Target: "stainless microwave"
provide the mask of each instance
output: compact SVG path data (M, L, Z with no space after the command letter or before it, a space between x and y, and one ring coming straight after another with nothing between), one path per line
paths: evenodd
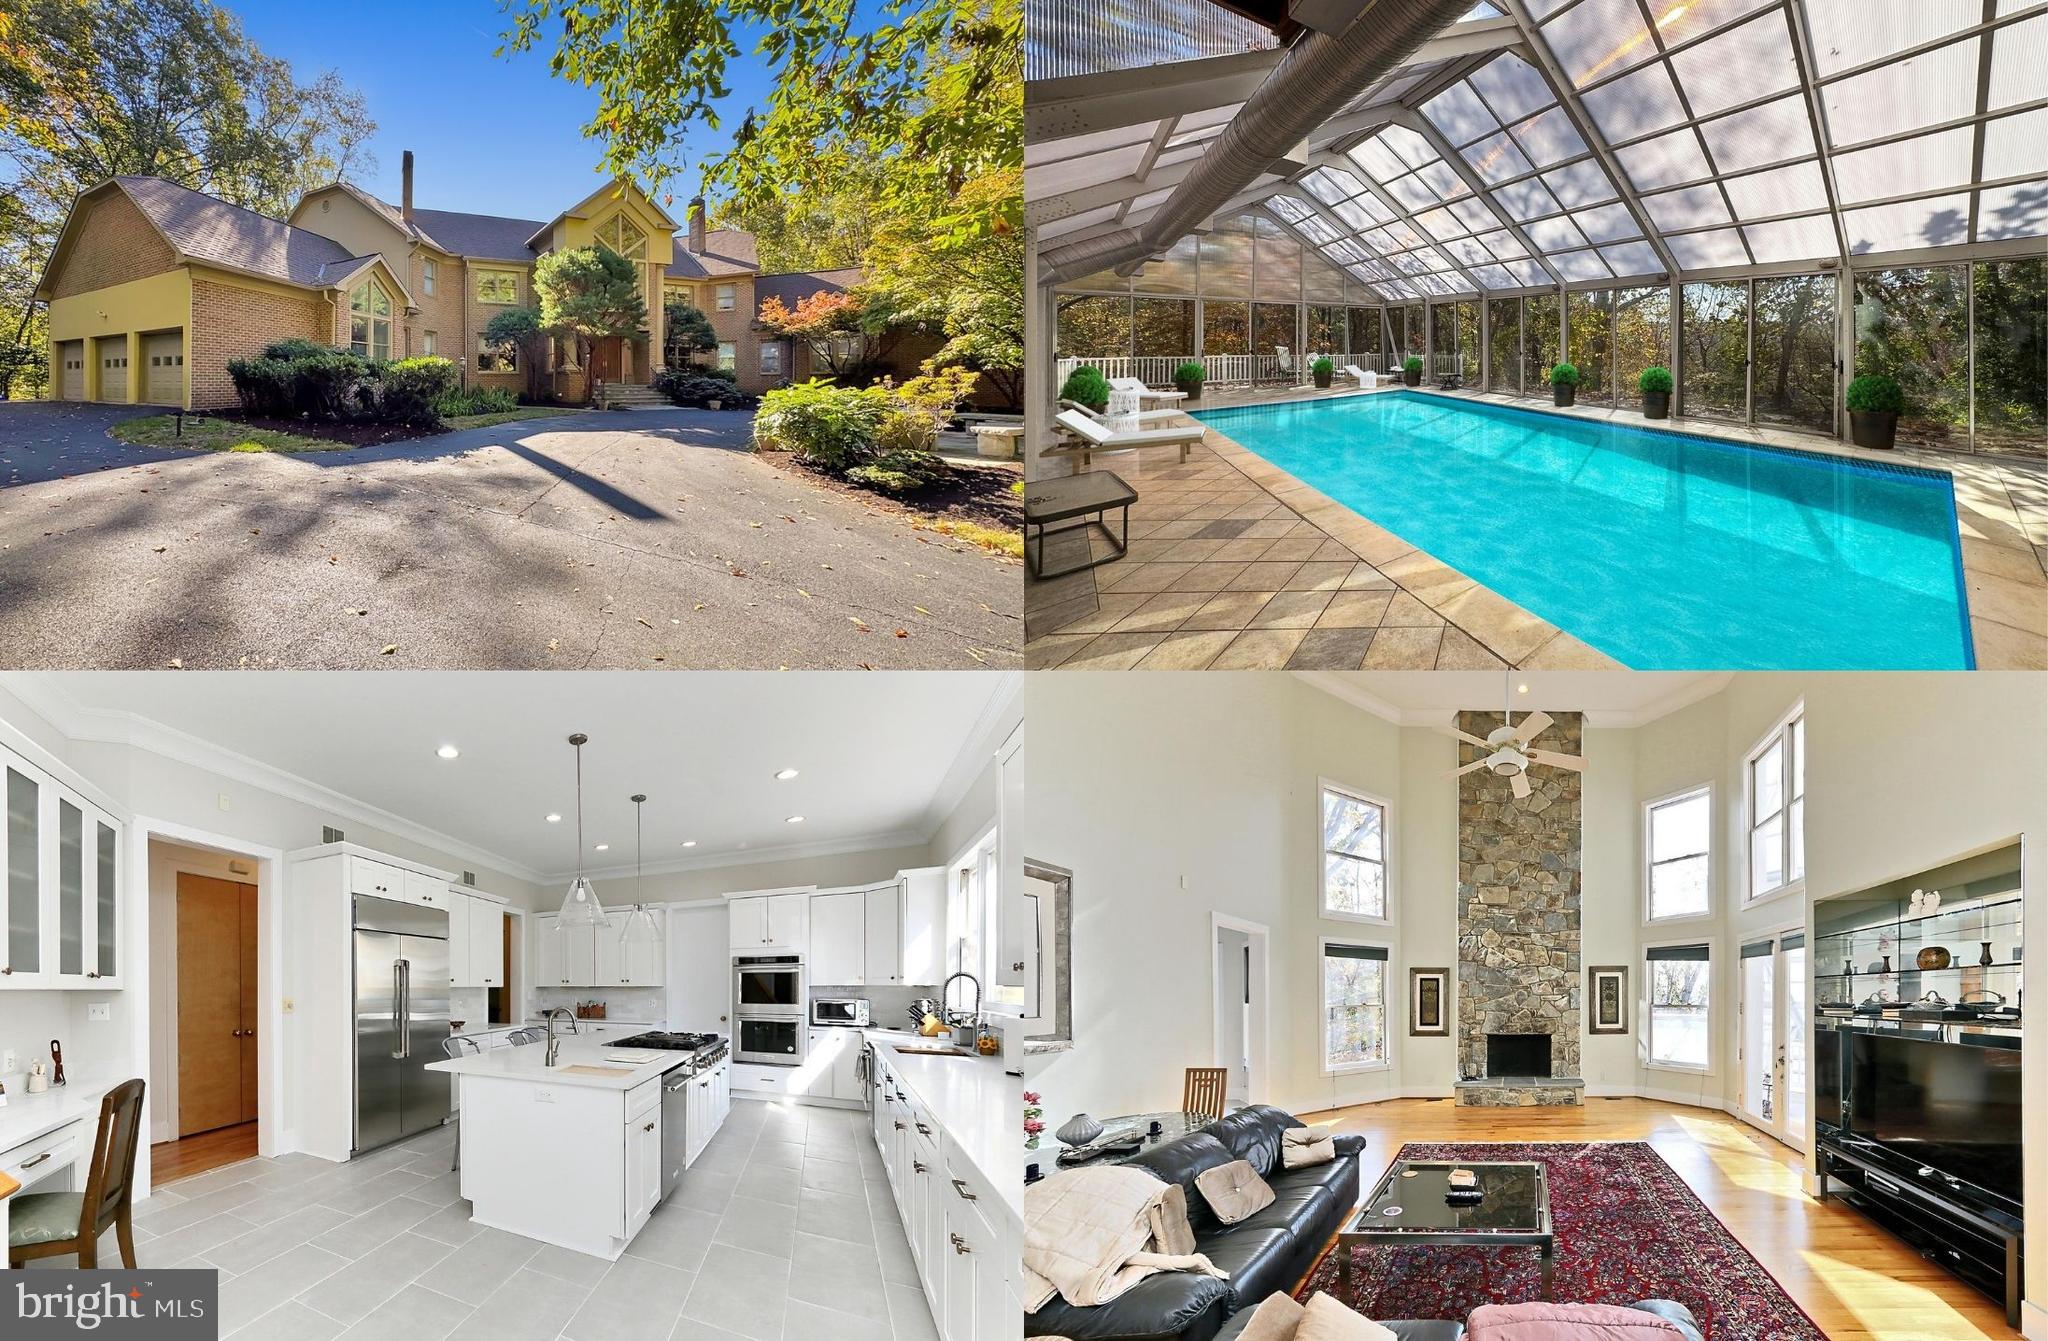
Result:
M837 1026L866 1027L871 1024L871 1009L869 1000L858 998L814 998L811 1003L811 1023L815 1026Z

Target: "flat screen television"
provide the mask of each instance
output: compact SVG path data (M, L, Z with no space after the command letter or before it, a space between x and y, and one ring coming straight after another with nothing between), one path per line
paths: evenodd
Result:
M1852 1035L1852 1131L1918 1164L1924 1164L2016 1204L2021 1201L2021 1052L2016 1049L1976 1046L1903 1036L1860 1032Z

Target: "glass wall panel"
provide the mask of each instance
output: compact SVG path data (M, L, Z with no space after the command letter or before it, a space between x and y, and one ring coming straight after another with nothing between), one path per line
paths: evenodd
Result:
M1834 432L1836 315L1836 277L1820 274L1756 280L1754 287L1755 316L1753 405L1758 423L1780 423L1827 433Z
M1428 335L1427 312L1425 305L1418 303L1407 307L1402 351L1404 355L1426 356Z
M1614 295L1612 289L1590 292L1574 292L1568 295L1567 359L1580 371L1577 398L1580 402L1613 403L1614 386L1609 367L1609 337Z
M1667 366L1669 361L1670 288L1659 286L1615 290L1611 357L1617 405L1640 404L1639 377L1643 370L1652 366Z
M1148 298L1136 298L1133 303L1133 353L1139 356L1190 357L1195 353L1194 303L1189 300Z
M1976 371L1975 404L1977 449L2026 454L2038 459L2048 454L2048 263L2036 258L1981 264L1974 266Z
M1479 376L1481 363L1479 321L1479 307L1476 300L1455 304L1455 317L1458 351L1461 357L1460 370L1462 378L1475 381Z
M1313 252L1308 252L1303 257L1303 297L1311 301L1320 300L1340 303L1347 297L1348 287L1345 273Z
M1131 299L1111 296L1082 296L1062 294L1058 296L1056 318L1056 352L1059 357L1099 358L1125 356L1129 350L1131 335Z
M1251 353L1250 304L1246 302L1204 300L1202 314L1202 354L1247 354Z
M1180 240L1161 258L1148 262L1133 275L1131 286L1134 291L1193 295L1197 290L1197 255L1200 239L1191 235Z
M1543 395L1548 391L1547 372L1559 359L1560 306L1558 296L1553 294L1525 297L1523 312L1523 382L1527 395Z
M1236 221L1227 220L1218 222L1218 231L1202 235L1199 241L1200 284L1203 294L1234 298L1250 298L1252 285L1253 241L1248 231L1228 230L1228 225Z
M1307 309L1307 325L1305 339L1305 352L1340 355L1346 352L1347 324L1344 308L1331 306L1312 306Z
M1855 374L1883 373L1897 380L1904 394L1905 407L1898 424L1899 440L1958 448L1967 444L1969 406L1966 265L1859 272L1854 281Z
M1406 334L1406 316L1408 308L1390 307L1385 309L1386 325L1386 351L1389 358L1398 361L1407 347Z
M1520 320L1520 300L1511 298L1488 301L1489 346L1487 390L1517 394L1521 391Z
M1377 308L1353 307L1348 309L1349 323L1349 350L1353 360L1361 367L1372 370L1381 370L1381 311Z
M1253 308L1253 353L1260 355L1273 355L1282 347L1299 352L1297 321L1300 308L1293 304L1254 303Z
M1277 224L1261 219L1254 254L1254 298L1298 301L1301 293L1302 263L1302 246L1294 237L1283 232Z
M1746 412L1747 287L1745 283L1689 283L1682 288L1680 329L1681 413L1686 415L1743 418Z

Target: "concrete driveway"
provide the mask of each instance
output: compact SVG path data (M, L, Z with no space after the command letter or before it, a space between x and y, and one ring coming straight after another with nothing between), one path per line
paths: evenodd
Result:
M680 409L583 414L470 430L399 445L304 455L181 453L126 447L104 437L122 408L0 402L0 482L0 534L0 663L9 668L362 668L923 668L1021 667L1022 567L782 473L747 451L748 415Z

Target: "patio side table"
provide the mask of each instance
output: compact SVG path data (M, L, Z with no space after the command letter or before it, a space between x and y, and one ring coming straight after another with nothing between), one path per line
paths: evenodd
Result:
M1128 549L1128 509L1139 495L1115 473L1097 471L1027 484L1024 505L1026 563L1032 576L1042 581L1069 575L1122 558ZM1044 547L1046 535L1088 530L1099 530L1114 550L1103 558L1092 558L1050 572L1044 569ZM1113 534L1106 525L1106 514L1111 509L1120 510L1122 535ZM1077 518L1082 518L1078 525L1049 530L1053 524ZM1031 544L1033 527L1037 527L1037 551L1034 558Z

